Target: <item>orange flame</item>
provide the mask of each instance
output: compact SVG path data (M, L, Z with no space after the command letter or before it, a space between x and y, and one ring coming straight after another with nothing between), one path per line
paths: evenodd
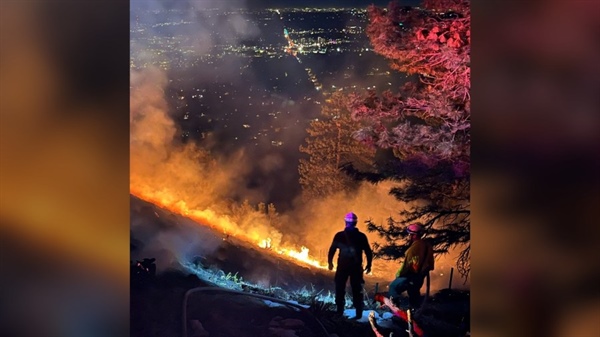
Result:
M315 267L323 269L327 269L327 266L323 265L317 260L312 258L308 255L309 251L308 247L302 246L300 252L292 249L282 249L280 254L286 255L295 259L303 262L303 263L311 265Z
M132 187L131 193L137 197L169 210L171 212L185 216L197 222L208 226L227 235L229 235L247 242L254 242L260 247L276 254L293 262L308 265L322 269L327 269L327 266L323 264L309 255L309 249L302 245L299 251L293 248L274 245L272 238L261 238L260 233L247 232L240 230L239 226L225 215L220 215L210 209L201 210L197 209L190 209L185 201L176 199L169 191L134 191Z
M325 265L321 264L321 262L309 256L309 250L306 246L301 246L301 250L299 251L289 248L285 248L281 247L279 248L275 248L271 247L271 237L266 239L262 240L258 243L259 247L272 250L278 254L288 258L307 264L318 268L325 269L328 267Z
M259 243L259 247L267 249L271 249L271 243L272 239L270 238L266 238L268 239L262 240Z

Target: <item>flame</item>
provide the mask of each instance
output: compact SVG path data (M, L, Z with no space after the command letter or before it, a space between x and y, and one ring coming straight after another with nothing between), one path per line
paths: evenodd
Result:
M306 246L302 246L300 252L297 251L292 249L283 249L281 253L279 254L283 254L295 259L303 262L303 263L311 265L315 267L323 269L327 269L327 267L317 260L312 258L307 254L309 254L309 250Z
M210 209L201 210L195 209L190 209L185 201L176 199L169 191L155 191L151 193L147 192L137 193L132 190L131 193L137 197L169 210L171 212L185 216L197 222L207 225L212 228L220 231L226 234L230 234L236 236L241 236L242 234L238 227L225 216L220 216Z
M327 269L327 266L322 264L321 262L309 256L309 248L301 245L300 251L290 248L278 248L274 249L270 246L271 238L266 238L268 239L261 240L258 245L262 248L269 249L284 257L289 259L296 260L295 262L300 262L322 269Z
M240 230L239 226L226 215L221 215L210 209L203 210L190 208L186 202L175 197L175 194L167 190L156 191L147 189L143 190L135 190L132 188L130 193L137 197L169 210L171 212L185 216L197 222L208 226L226 235L229 235L247 242L254 242L260 247L281 257L296 263L307 265L322 269L327 269L327 266L309 255L309 249L305 246L301 246L299 251L292 247L275 246L271 237L261 238L260 233L247 232Z
M271 243L272 239L270 238L266 238L268 239L262 240L259 243L259 247L267 249L273 248L271 247Z

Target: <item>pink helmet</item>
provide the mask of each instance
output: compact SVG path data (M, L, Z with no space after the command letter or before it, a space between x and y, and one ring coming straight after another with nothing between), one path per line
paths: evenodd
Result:
M356 223L357 221L357 217L355 213L351 212L346 214L344 219L346 223L347 222L352 223Z
M423 226L421 224L417 223L411 223L406 229L409 234L422 234L424 230Z

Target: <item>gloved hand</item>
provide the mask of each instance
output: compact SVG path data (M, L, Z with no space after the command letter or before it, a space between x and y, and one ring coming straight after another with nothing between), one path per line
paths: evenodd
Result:
M365 269L366 270L364 270L366 274L369 274L371 271L371 266L372 265L368 264Z
M330 271L333 270L334 267L332 262L330 262L329 261L328 268Z

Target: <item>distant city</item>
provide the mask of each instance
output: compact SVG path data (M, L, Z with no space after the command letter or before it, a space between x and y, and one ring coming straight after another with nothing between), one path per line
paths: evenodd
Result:
M241 57L277 58L284 57L283 51L287 44L283 36L284 29L295 39L299 55L356 52L361 53L370 51L364 30L366 23L366 9L330 9L269 9L262 11L215 12L208 10L204 14L208 18L214 18L215 22L222 18L234 15L244 15L247 20L253 20L262 31L264 35L248 43L232 44L238 41L229 41L228 36L217 29L211 31L216 41L211 52L204 55L198 55L194 47L194 36L178 36L147 34L163 27L167 33L169 27L193 25L194 22L181 20L176 22L169 21L169 17L179 17L178 11L154 11L145 15L152 14L165 19L155 23L146 23L135 20L131 32L131 39L148 46L147 52L153 54L153 63L146 60L137 60L132 55L131 68L147 67L151 64L166 69L173 67L188 67L204 63L209 64L228 55L235 55ZM321 27L322 23L337 22L349 18L353 20L344 26ZM280 21L286 21L290 28L282 28L284 23ZM217 26L214 22L210 26Z

